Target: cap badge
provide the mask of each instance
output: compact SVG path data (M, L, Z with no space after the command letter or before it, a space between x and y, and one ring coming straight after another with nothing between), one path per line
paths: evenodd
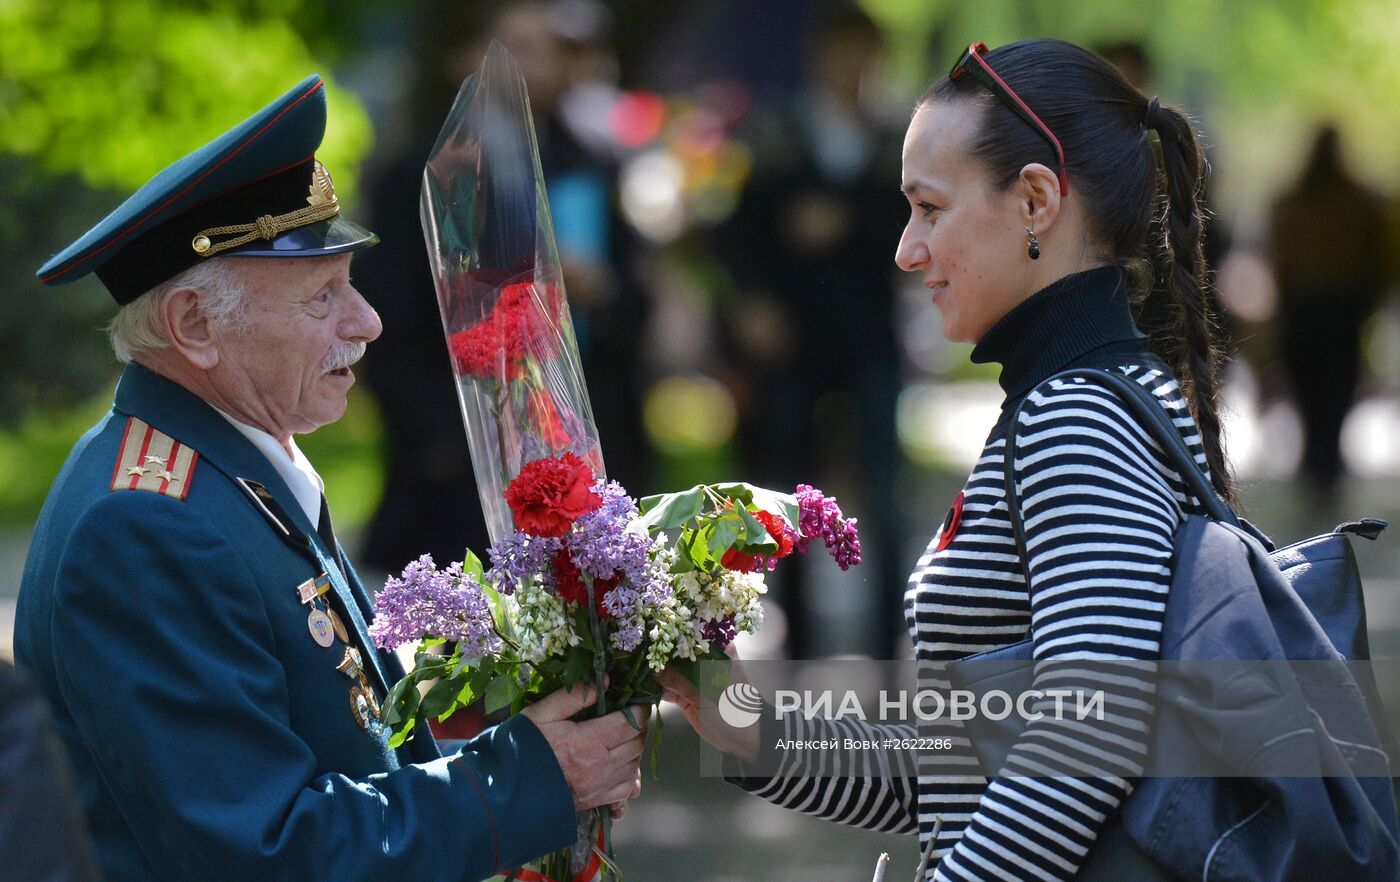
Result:
M334 191L333 181L329 173L319 160L314 160L309 194L307 201L310 206L333 205L337 203L337 198Z

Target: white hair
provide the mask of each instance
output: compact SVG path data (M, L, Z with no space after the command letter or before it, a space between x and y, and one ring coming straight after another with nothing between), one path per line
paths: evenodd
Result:
M226 257L216 256L201 262L164 282L122 307L106 328L117 360L128 364L135 355L148 350L164 348L169 345L159 310L170 291L185 287L199 289L199 307L216 327L231 327L241 334L246 324L245 305L246 285Z

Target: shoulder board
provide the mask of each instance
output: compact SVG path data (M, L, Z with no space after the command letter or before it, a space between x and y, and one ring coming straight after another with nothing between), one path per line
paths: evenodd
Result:
M142 490L159 493L182 500L187 496L198 456L197 452L135 417L130 417L126 425L115 467L110 490Z

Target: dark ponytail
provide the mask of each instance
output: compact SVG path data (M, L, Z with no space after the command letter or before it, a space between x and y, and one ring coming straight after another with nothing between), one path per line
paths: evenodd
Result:
M1145 125L1159 134L1163 185L1159 211L1155 212L1153 238L1158 246L1149 250L1155 283L1143 306L1166 305L1155 309L1166 321L1146 319L1153 349L1175 370L1201 433L1208 465L1216 490L1230 503L1236 503L1233 477L1225 455L1219 411L1219 378L1222 355L1218 344L1219 326L1207 288L1203 244L1206 211L1202 198L1206 162L1192 125L1178 110L1158 106L1154 98L1146 110Z
M1065 41L1042 39L1007 44L985 54L986 60L1054 132L1062 144L1071 186L1084 205L1094 246L1125 267L1151 267L1151 283L1141 285L1135 301L1135 318L1154 352L1173 370L1199 427L1213 484L1225 501L1236 503L1234 484L1225 455L1218 406L1218 373L1222 357L1216 340L1217 326L1206 287L1202 242L1205 214L1201 199L1205 161L1191 124L1179 112L1149 101L1110 64L1095 54ZM970 148L998 182L1010 187L1026 164L1036 161L1054 169L1059 162L1048 142L970 76L938 79L920 101L966 100L980 103L983 121ZM1155 151L1147 133L1157 131L1161 151Z

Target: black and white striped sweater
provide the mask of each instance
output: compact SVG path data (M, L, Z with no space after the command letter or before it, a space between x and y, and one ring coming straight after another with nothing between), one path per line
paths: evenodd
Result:
M995 325L973 351L973 361L1002 363L1000 383L1007 395L1001 415L963 489L962 520L945 548L936 534L911 575L904 607L918 662L944 662L1032 637L1036 659L1157 659L1174 535L1184 512L1201 510L1162 451L1107 385L1048 379L1069 366L1116 370L1151 389L1176 424L1199 464L1206 467L1200 436L1175 380L1149 351L1132 321L1123 271L1107 267L1068 277L1028 298ZM1007 773L988 778L976 773L963 738L948 752L889 753L874 770L843 776L802 767L800 755L772 779L735 779L737 784L776 804L849 825L891 832L918 833L925 847L937 817L943 821L929 880L1072 879L1105 823L1132 789L1132 778L1142 767L1150 709L1150 687L1127 681L1111 688L1109 704L1143 710L1111 715L1097 736L1102 768L1122 768L1122 775L1072 778L1033 775L1047 754L1058 759L1071 739L1083 750L1084 732L1065 732L1050 715L1028 725L1007 760ZM1022 397L1015 461L1031 578L1029 587L1018 558L1005 500L1003 469L1007 425ZM889 737L861 723L791 716L783 718L784 737L797 739ZM844 768L862 768L855 756Z

